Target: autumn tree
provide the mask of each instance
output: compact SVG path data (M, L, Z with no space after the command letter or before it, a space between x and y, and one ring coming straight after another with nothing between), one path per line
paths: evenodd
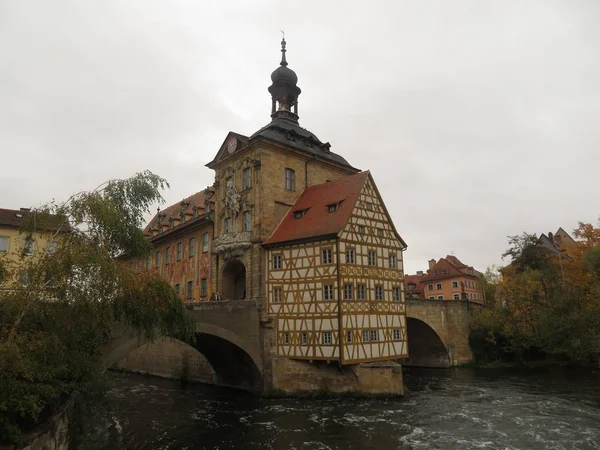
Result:
M168 284L151 276L139 273L118 258L123 255L146 256L152 247L141 231L142 221L151 204L162 201L161 191L168 186L166 181L147 170L128 179L110 181L92 191L77 193L63 203L51 203L30 213L20 233L27 237L46 232L49 245L30 256L14 259L0 258L0 270L4 283L0 295L0 434L0 442L15 443L28 431L49 416L75 392L81 397L102 391L105 370L101 350L115 326L128 327L150 339L162 334L192 341L193 322L183 304Z

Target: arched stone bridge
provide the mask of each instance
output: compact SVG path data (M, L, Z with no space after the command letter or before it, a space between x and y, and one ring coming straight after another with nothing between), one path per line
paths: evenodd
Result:
M259 312L255 301L249 300L239 301L209 302L195 305L191 311L196 320L195 348L206 358L213 368L218 380L218 384L248 389L254 391L259 391L263 389L264 370L263 353ZM117 362L148 342L130 333L115 333L104 350L106 367L111 367Z
M447 367L459 365L471 362L473 358L469 343L469 318L471 313L470 308L480 308L464 301L446 300L423 300L407 299L406 303L407 329L410 359L401 360L402 365L428 367Z

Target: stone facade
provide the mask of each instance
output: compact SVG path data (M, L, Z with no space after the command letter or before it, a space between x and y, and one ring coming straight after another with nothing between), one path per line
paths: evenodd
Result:
M304 361L281 358L275 358L273 362L273 389L295 394L303 392L320 391L325 391L337 393L346 392L358 392L370 394L383 394L402 395L404 392L401 366L393 363L377 363L361 365L341 366L334 364L328 364L324 362L313 363Z

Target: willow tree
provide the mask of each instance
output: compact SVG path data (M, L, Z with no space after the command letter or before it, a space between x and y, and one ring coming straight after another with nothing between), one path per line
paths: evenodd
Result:
M21 255L16 258L0 257L0 274L2 281L0 298L0 443L18 442L22 435L53 413L76 391L82 396L97 391L103 385L104 369L101 350L110 338L111 330L125 326L151 340L159 334L191 341L193 327L184 305L167 283L150 275L140 273L124 262L123 256L144 258L152 249L141 229L144 216L155 202L163 202L161 191L169 185L160 177L147 170L128 179L110 181L92 191L77 193L63 203L53 202L27 214L21 232L24 239L43 236L46 245L38 247L32 256Z

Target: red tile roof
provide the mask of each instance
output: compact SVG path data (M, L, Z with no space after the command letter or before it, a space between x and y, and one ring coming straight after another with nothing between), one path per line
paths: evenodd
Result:
M56 230L60 225L65 224L65 218L60 216L45 213L36 211L22 210L0 209L0 226L5 226L17 228L21 227L25 221L34 216L36 222L35 227L44 230ZM69 229L68 223L64 228L65 230Z
M366 171L357 174L348 176L326 183L309 187L304 190L288 213L283 218L272 234L262 245L267 245L317 237L337 234L348 221L363 186L370 172ZM339 203L336 212L329 212L328 205ZM294 213L298 211L305 211L301 218L296 219Z
M205 191L202 190L186 198L179 202L173 204L157 213L146 226L144 230L144 234L149 235L149 228L158 226L158 215L163 213L163 218L160 225L170 226L169 219L171 216L176 219L180 219L180 214L183 202L189 203L185 210L186 216L194 216L194 205L199 209L199 214L204 214ZM212 195L210 199L211 203L214 202L215 194L211 186Z
M424 275L405 275L403 278L405 289L405 296L412 296L417 295L418 298L424 298L424 286L421 281ZM409 284L414 284L414 288L409 288Z
M472 268L464 264L454 256L448 254L445 258L441 258L431 269L427 270L427 274L425 274L421 280L424 282L429 281L451 278L462 276L470 276L474 277L476 276Z

